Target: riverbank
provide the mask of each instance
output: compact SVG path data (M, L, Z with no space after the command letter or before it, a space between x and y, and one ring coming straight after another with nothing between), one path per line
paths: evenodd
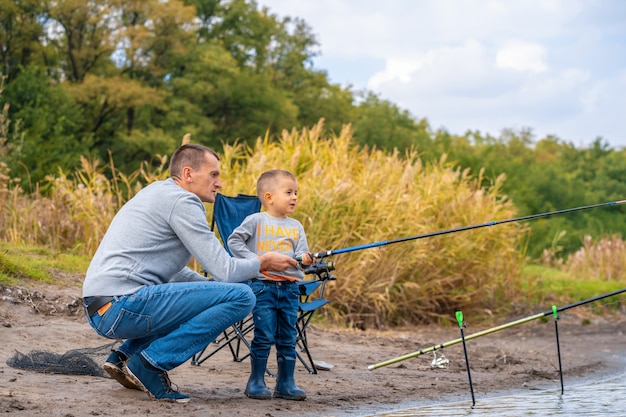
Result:
M462 343L440 350L450 362L446 368L430 368L434 355L430 353L370 371L367 366L461 337L458 329L433 326L377 331L346 330L313 326L309 332L310 349L315 359L333 365L330 370L311 375L299 364L296 369L297 384L308 393L307 401L297 402L282 400L257 401L246 398L243 393L249 370L249 362L236 363L225 349L199 366L184 364L169 373L181 392L191 396L191 402L182 405L151 401L143 392L123 388L110 378L42 373L9 367L5 362L17 352L25 354L33 350L44 350L61 354L73 349L98 347L111 342L96 335L85 321L79 301L80 289L39 285L22 288L4 288L0 302L0 412L12 415L62 417L95 415L110 416L209 416L284 417L297 415L306 417L357 416L442 401L471 400ZM536 320L468 341L467 345L474 391L477 399L512 390L519 392L560 388L554 320L546 321ZM579 316L578 308L562 313L558 325L565 386L591 378L600 378L623 369L626 352L626 317L619 315L612 317ZM469 335L486 329L470 324L464 332ZM267 378L268 386L273 387L273 378Z

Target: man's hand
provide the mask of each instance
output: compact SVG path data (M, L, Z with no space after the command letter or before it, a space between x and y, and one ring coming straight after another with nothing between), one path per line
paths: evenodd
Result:
M283 271L291 267L295 267L298 262L291 257L277 252L269 252L258 256L259 260L261 264L260 269L262 271L268 270L277 271Z

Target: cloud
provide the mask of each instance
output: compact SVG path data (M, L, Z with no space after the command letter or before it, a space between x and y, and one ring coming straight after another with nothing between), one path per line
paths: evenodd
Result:
M521 41L512 41L508 43L496 53L496 67L504 69L511 69L519 71L542 72L549 70L546 61L546 52L544 47L540 45Z
M376 90L383 84L397 80L402 83L409 83L412 79L412 74L413 74L424 66L424 60L416 57L414 58L407 58L400 57L396 58L389 58L386 62L385 70L375 73L369 80L367 84L368 88Z
M414 56L406 56L402 58L393 58L388 61L384 70L373 75L368 82L368 88L396 97L401 98L407 94L425 96L439 95L447 98L455 96L462 97L500 95L503 89L510 88L512 77L506 73L498 74L496 70L494 54L485 44L473 39L468 39L460 44L432 49L421 55L417 52ZM401 61L404 65L393 65Z
M626 92L626 27L623 23L626 15L626 2L603 0L475 0L453 1L427 0L392 0L385 2L370 0L259 0L280 16L302 17L319 37L322 55L317 62L323 62L330 78L340 84L369 89L418 117L426 117L434 127L444 127L452 133L463 133L467 130L478 130L496 135L504 128L531 128L539 138L549 134L580 143L589 143L598 136L603 136L615 146L626 146L626 125L622 123Z

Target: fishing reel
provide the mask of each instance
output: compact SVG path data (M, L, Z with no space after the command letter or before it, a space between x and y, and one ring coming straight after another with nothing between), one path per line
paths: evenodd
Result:
M437 357L436 351L433 351L433 353L434 357L431 363L431 369L440 368L438 369L443 369L447 368L449 364L449 360L447 359L443 353L441 353L441 356Z
M336 276L330 275L330 271L335 270L334 262L328 261L319 260L306 267L303 272L308 275L316 275L322 280L336 280Z
M329 272L335 270L335 266L333 261L319 261L315 262L308 266L304 270L305 274L317 274L325 272Z

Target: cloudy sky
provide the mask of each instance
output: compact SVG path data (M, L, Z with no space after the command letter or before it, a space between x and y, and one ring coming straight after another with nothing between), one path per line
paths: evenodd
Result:
M320 56L315 59L315 69L326 70L332 83L352 86L356 90L367 89L407 110L417 118L427 118L433 129L443 128L454 134L463 134L469 129L498 136L503 128L531 128L537 140L550 134L579 147L586 146L600 136L614 149L626 147L626 0L386 0L257 0L279 17L298 17L304 19L312 29L320 43Z

